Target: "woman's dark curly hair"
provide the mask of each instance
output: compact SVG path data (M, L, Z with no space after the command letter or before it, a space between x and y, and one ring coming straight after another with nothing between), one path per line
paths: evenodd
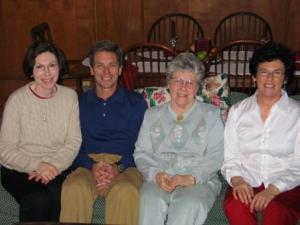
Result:
M294 75L295 65L292 52L291 50L282 44L273 42L268 42L263 46L255 50L253 55L249 63L249 69L252 76L256 76L259 64L266 62L270 62L275 60L279 60L284 64L285 68L285 80L288 81L292 80Z
M61 75L65 74L68 70L66 60L63 52L52 43L48 42L37 42L35 43L34 43L28 48L23 61L23 71L26 76L30 78L32 78L33 72L33 68L35 64L35 60L37 56L43 53L48 52L54 54L57 59L57 60L59 67L59 75Z

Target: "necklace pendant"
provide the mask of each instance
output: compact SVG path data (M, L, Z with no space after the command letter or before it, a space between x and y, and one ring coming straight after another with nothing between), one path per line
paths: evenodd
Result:
M184 116L182 114L178 114L180 115L177 115L176 119L177 123L182 124L184 119Z

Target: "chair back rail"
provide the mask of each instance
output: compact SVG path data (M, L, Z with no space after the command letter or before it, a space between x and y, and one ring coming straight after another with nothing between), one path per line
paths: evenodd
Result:
M266 42L272 40L272 31L270 26L266 20L260 16L254 13L250 12L237 12L227 16L220 21L216 28L214 36L214 46L219 47L223 46L226 43L237 40L254 40Z
M153 42L162 44L178 50L188 50L194 42L194 40L205 36L200 25L197 20L189 15L181 13L172 13L163 16L157 19L152 25L148 33L148 37L147 38L148 42Z
M127 66L134 67L136 68L135 75L126 73L126 67L124 67L123 73L120 79L132 79L133 86L129 89L136 88L140 88L148 86L162 86L166 85L166 81L165 74L168 63L175 57L176 53L175 51L167 46L161 45L163 44L145 42L147 43L139 43L132 46L125 50L125 59Z
M228 74L229 84L230 91L235 91L244 93L250 95L254 92L255 88L255 84L249 71L249 62L252 56L255 49L261 47L264 43L259 41L251 40L239 40L230 42L222 46L218 51L215 58L212 59L212 63L210 67L210 72L220 74Z
M48 23L44 22L34 26L31 30L31 34L33 42L46 42L44 41L50 42L52 43L53 41L51 31L49 26Z

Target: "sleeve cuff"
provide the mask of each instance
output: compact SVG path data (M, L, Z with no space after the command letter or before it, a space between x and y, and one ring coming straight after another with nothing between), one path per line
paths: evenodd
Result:
M290 189L287 185L280 181L276 181L276 182L271 183L278 188L280 192L284 192L289 190Z
M224 170L221 171L221 172L226 181L227 181L228 185L232 186L231 183L231 181L232 177L239 176L243 177L243 176L240 172L236 171L227 171L227 172Z

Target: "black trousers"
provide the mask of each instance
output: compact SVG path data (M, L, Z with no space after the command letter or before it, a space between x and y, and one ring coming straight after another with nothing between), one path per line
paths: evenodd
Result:
M60 213L60 204L61 190L62 184L68 173L68 171L64 172L51 181L46 185L39 182L35 182L34 180L28 181L28 173L22 173L14 170L8 169L1 165L1 179L2 185L16 200L20 206L20 213L19 211L20 222L31 221L58 221Z

